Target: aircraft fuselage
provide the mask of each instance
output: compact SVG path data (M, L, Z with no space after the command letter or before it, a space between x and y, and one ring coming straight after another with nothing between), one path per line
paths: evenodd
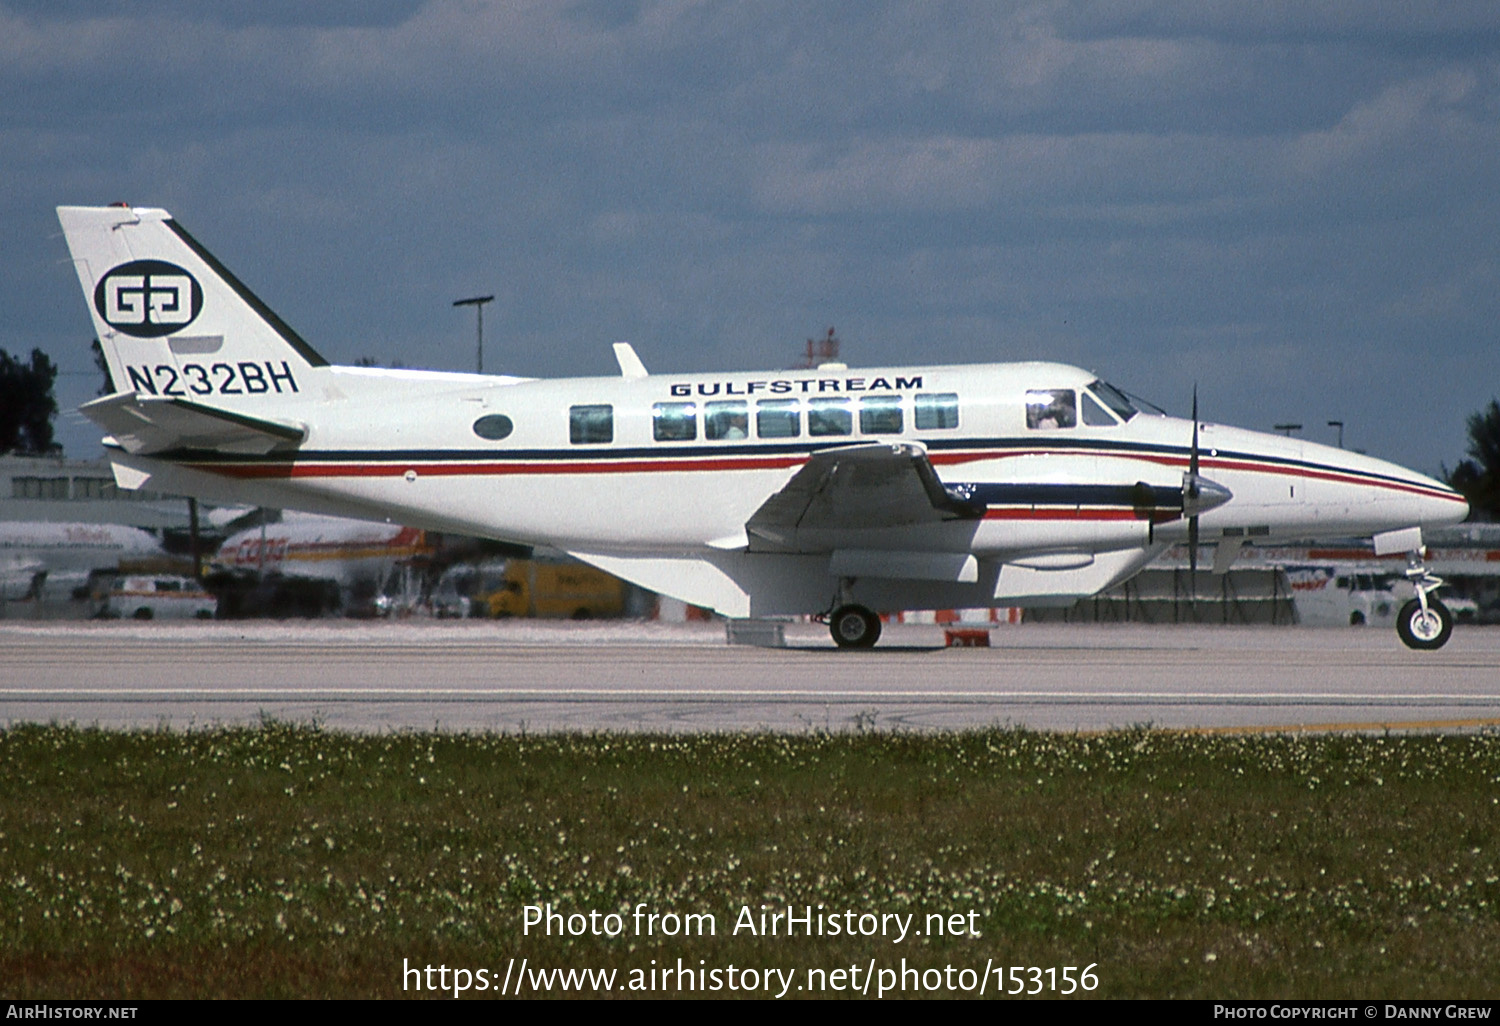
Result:
M964 549L987 559L1042 552L1104 552L1186 540L1185 520L1139 501L1134 491L1142 483L1164 496L1179 487L1189 461L1192 421L1137 412L1125 420L1096 404L1088 425L1076 411L1096 377L1076 368L1049 362L964 366L785 371L775 373L522 380L331 367L304 370L296 404L279 397L282 411L316 402L306 441L295 451L255 454L179 451L169 462L228 484L242 502L258 494L284 504L298 496L319 508L430 527L570 550L682 554L737 536L767 497L779 491L812 453L866 442L913 443L923 448L944 485L984 505L983 517L940 525L872 528L863 542L873 548ZM1233 494L1229 501L1201 515L1204 542L1360 535L1462 519L1463 500L1441 483L1378 459L1301 440L1203 422L1200 429L1201 473ZM1073 424L1037 426L1025 398L1040 392L1072 392L1076 406ZM496 415L510 421L510 433L495 441L477 435L474 424ZM658 440L664 406L678 421Z
M872 625L872 610L1070 603L1130 577L1171 544L1193 538L1228 552L1246 541L1409 532L1398 539L1421 547L1414 529L1458 522L1468 513L1464 500L1446 485L1382 460L1290 438L1141 412L1120 392L1079 367L1045 362L879 368L824 367L756 373L648 375L630 347L616 345L621 376L545 380L331 366L164 212L147 208L60 208L59 214L118 391L83 408L105 430L119 482L227 500L379 520L558 548L653 590L736 617L857 610L848 632Z

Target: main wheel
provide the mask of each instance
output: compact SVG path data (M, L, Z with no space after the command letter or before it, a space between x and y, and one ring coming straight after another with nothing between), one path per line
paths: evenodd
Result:
M868 648L874 646L881 633L881 622L878 616L870 610L862 606L850 604L840 607L834 611L828 621L831 635L838 646L848 648Z
M1448 640L1452 632L1453 618L1446 606L1436 599L1429 598L1427 611L1423 610L1419 599L1412 599L1402 606L1397 618L1397 631L1403 643L1412 649L1431 650L1441 648Z

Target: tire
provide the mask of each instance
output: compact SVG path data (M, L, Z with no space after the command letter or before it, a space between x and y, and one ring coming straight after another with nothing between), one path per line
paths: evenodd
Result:
M1350 616L1350 626L1361 626L1365 625L1366 621L1365 617L1361 611L1353 611Z
M1397 618L1397 631L1403 643L1410 648L1421 650L1435 650L1446 644L1452 632L1453 618L1450 611L1439 600L1429 598L1428 609L1425 615L1418 599L1409 600L1401 609Z
M154 613L150 607L139 607L133 614L133 619L140 620L149 620L153 619Z
M881 632L881 622L878 616L865 607L851 604L840 607L833 612L828 621L830 632L836 644L842 648L871 648L876 644Z

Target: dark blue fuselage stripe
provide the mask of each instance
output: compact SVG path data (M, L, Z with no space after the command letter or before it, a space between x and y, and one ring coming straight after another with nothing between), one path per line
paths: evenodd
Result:
M387 463L612 462L681 460L687 470L695 459L759 457L799 457L816 452L859 444L857 439L840 439L832 442L678 446L667 443L654 447L541 449L307 450L265 455L227 453L213 450L178 449L152 454L155 459L204 465L282 465L332 463ZM1048 439L1044 445L1032 439L999 438L979 439L935 439L915 438L932 453L974 451L974 460L1005 457L1008 453L1063 449L1086 455L1094 450L1125 458L1188 460L1190 448L1165 444ZM1432 483L1291 458L1221 450L1203 457L1206 462L1221 460L1254 462L1287 469L1334 474L1431 491Z
M969 501L989 506L1034 506L1043 505L1179 509L1183 506L1181 488L1149 487L1145 489L1124 485L1050 484L1023 483L1019 484L958 484L945 486L951 491L956 491Z

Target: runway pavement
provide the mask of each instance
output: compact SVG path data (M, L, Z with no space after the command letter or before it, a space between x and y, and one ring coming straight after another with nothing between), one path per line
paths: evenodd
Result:
M1500 726L1500 629L1460 628L1441 652L1411 652L1387 629L1340 629L1030 625L997 627L989 649L943 649L941 628L897 625L874 651L839 651L818 625L790 625L785 650L727 646L721 624L357 623L322 621L309 624L0 624L0 723L65 721L85 725L190 728L271 718L360 731L415 729L528 731L579 730L825 730L966 728L1005 724L1050 730L1094 730L1133 725L1210 729L1492 729Z

